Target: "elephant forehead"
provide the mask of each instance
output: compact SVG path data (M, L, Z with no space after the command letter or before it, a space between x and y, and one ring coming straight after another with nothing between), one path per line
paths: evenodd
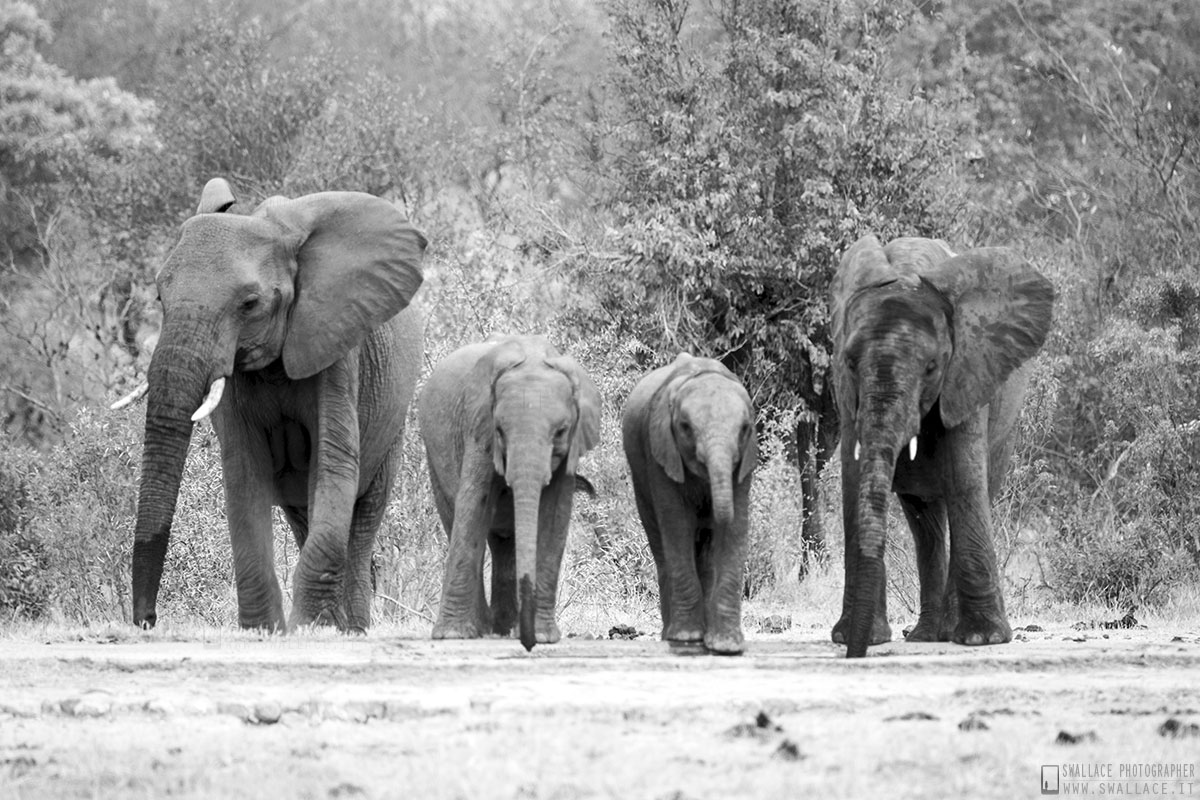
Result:
M694 420L709 419L715 422L726 421L739 425L749 414L749 399L741 385L720 374L703 374L689 380L682 388L678 403L679 409Z
M526 363L505 372L496 382L496 399L498 408L514 405L523 408L559 409L570 403L572 395L572 388L569 378L559 371L546 367Z
M947 331L953 308L943 296L931 287L919 287L915 289L904 287L882 287L859 295L853 300L847 316L848 329L871 342L878 342L895 337L909 339L920 336L938 338Z
M246 278L254 276L260 267L283 255L286 250L278 228L263 220L224 214L203 214L192 218L184 223L180 239L159 275L159 281L168 283L182 276L192 276L209 278L226 272Z

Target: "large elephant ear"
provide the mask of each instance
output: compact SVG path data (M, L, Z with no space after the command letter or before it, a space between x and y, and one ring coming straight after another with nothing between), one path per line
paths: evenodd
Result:
M513 336L492 334L485 342L491 345L478 360L468 374L466 380L468 396L466 409L474 440L481 447L492 453L496 474L505 475L504 453L494 444L495 432L494 411L496 383L505 372L524 362L526 356L518 341Z
M578 411L578 417L567 458L567 474L575 475L579 459L585 454L599 444L600 436L601 401L599 392L593 380L575 359L567 355L560 355L545 359L548 365L564 374L570 379Z
M655 391L649 403L648 416L648 430L651 455L671 480L681 484L685 478L683 463L673 432L674 402L679 385L697 372L697 359L687 353L680 353L672 364L672 368L665 379Z
M1005 379L1019 366L1034 355L1043 344L1050 330L1054 297L1053 285L1023 259L1006 248L977 248L944 261L922 277L944 294L954 306L953 332L954 350L946 369L940 400L941 418L947 429L961 424L990 399Z
M740 453L740 463L736 479L739 484L747 479L757 465L758 456L757 437L755 422L756 417L753 404L743 385L739 381L738 384L745 396L750 421L750 431Z
M284 368L291 379L302 379L324 370L364 340L370 332L407 306L423 281L421 263L427 241L391 203L368 194L351 192L322 192L291 200L273 199L265 202L256 212L298 233L296 294L282 351Z
M858 239L843 255L830 287L831 311L831 333L835 348L841 347L846 307L851 297L861 288L882 283L894 276L894 271L877 238L871 234Z
M236 203L236 199L228 182L222 178L213 178L208 181L203 189L196 214L213 213L222 213L227 211Z

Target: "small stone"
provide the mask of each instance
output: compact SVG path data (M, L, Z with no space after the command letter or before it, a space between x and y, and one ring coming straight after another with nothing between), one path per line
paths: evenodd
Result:
M263 701L255 705L254 712L254 719L259 724L264 724L268 725L278 723L282 714L282 709L279 703L272 701Z
M1170 718L1157 728L1159 736L1170 738L1189 738L1200 737L1200 726L1195 723L1184 723L1176 718Z
M885 718L884 722L897 721L935 721L939 718L927 712L921 711L912 711L902 714Z
M1097 742L1098 738L1094 731L1087 731L1077 734L1073 734L1064 730L1060 730L1055 740L1055 744L1066 745L1072 745Z
M805 757L800 751L798 745L789 739L784 739L773 753L773 757L781 760L792 761L797 761L801 760Z
M991 728L981 719L974 715L970 715L958 724L959 731L979 731L988 730Z
M608 633L609 640L618 639L630 640L635 639L642 634L630 625L621 624L611 627Z

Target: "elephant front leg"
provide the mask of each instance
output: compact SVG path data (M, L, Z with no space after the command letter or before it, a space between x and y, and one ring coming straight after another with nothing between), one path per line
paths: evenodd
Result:
M226 422L217 428L222 440L223 474L227 517L232 545L240 627L280 632L286 629L281 592L275 571L270 497L273 491L269 479L271 467L264 440L257 445L248 430L233 431ZM238 445L232 444L231 433L237 438Z
M749 529L748 505L751 479L747 478L740 487L735 488L733 521L727 526L715 525L709 547L709 563L706 571L710 571L712 578L705 601L705 631L703 640L706 648L713 653L731 655L741 654L744 640L741 624L741 606Z
M695 510L685 505L676 491L672 489L672 497L665 499L660 497L656 509L657 523L662 535L663 559L665 563L665 582L668 588L667 596L668 607L664 619L663 640L687 643L702 643L705 637L705 614L703 590L698 570L696 551L696 540L698 521Z
M377 533L385 513L393 482L398 448L393 447L376 473L363 496L356 502L349 534L343 592L345 607L345 630L357 633L365 633L370 626L370 610L374 590L371 579L370 569Z
M900 495L900 504L914 537L920 589L920 610L918 622L906 637L906 641L921 642L949 641L957 622L957 598L952 598L947 590L948 558L946 542L946 511L944 502L939 499L927 501L912 495Z
M315 443L310 459L309 480L309 537L301 551L295 572L293 604L289 626L293 628L309 625L332 625L346 629L344 585L349 538L359 489L360 447L357 405L358 387L358 358L347 358L333 364L317 376L317 419Z
M950 537L950 578L958 592L958 621L951 636L954 642L969 645L1001 644L1011 641L1012 633L1004 608L994 547L988 484L987 452L984 433L987 428L986 410L949 432L949 457L943 480L947 487L946 498Z
M555 643L561 639L561 633L556 621L557 592L572 507L575 478L560 468L543 491L539 503L537 592L538 604L535 625L535 635L537 643Z
M482 594L482 571L486 535L491 526L498 494L495 490L490 456L473 453L468 454L454 502L453 521L445 567L438 617L432 631L432 639L459 639L480 638L487 630L486 620L480 618L480 609L487 607Z
M657 582L659 589L660 611L664 633L670 622L670 611L671 601L670 588L662 542L662 538L650 493L645 489L647 478L644 472L636 470L634 464L630 464L633 481L634 495L639 516L646 534L650 551L655 562Z

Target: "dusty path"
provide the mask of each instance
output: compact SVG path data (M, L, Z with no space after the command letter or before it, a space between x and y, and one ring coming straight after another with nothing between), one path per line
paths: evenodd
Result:
M761 638L740 658L689 657L654 641L567 641L526 654L515 641L441 642L380 636L363 639L297 637L263 641L217 635L207 641L0 642L0 797L315 797L495 798L958 797L1039 797L1043 764L1057 767L1061 793L1200 796L1200 701L1200 631L1077 631L1021 633L1026 640L984 649L896 643L872 650L872 657L852 663L815 634ZM1170 718L1179 723L1174 738L1158 731ZM1055 743L1061 731L1084 739L1076 744Z

